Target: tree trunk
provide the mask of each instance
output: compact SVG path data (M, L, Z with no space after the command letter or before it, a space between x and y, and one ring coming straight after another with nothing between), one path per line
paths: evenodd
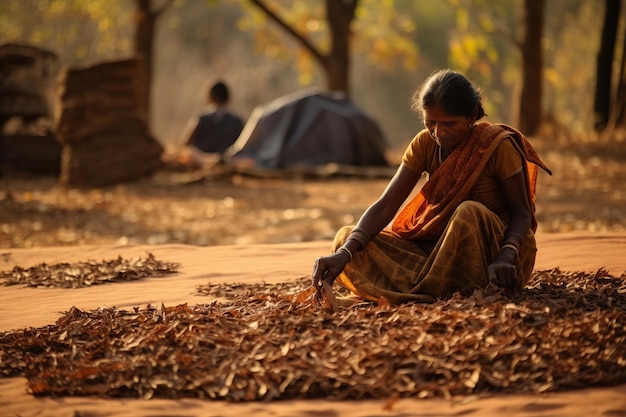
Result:
M545 0L524 0L524 25L525 31L521 45L522 57L523 77L520 106L519 129L527 135L532 135L536 133L540 126L542 119L542 95L543 89L542 84L543 62L542 47L541 43L543 34L545 7Z
M249 0L252 4L256 6L276 23L291 35L306 49L310 52L325 72L327 83L327 89L331 91L343 91L348 96L350 92L349 80L350 66L350 40L351 34L350 25L354 17L356 8L359 0L326 0L326 18L330 29L331 49L326 55L319 50L305 37L299 33L270 8L266 5L264 0Z
M348 96L350 92L349 78L350 68L350 41L351 35L350 24L353 19L358 0L326 0L326 9L331 35L331 48L328 55L325 58L323 64L327 74L327 86L330 91L343 91Z
M594 110L595 118L594 127L598 130L602 130L607 126L611 113L612 70L616 40L621 4L621 0L605 0L605 13L600 46L596 64L596 89L594 99Z
M615 102L615 115L616 125L623 127L626 125L626 24L624 28L622 51L622 57L620 67L620 74L617 88L617 92Z
M150 125L150 111L151 91L153 52L153 46L155 17L151 12L151 0L136 0L136 14L135 51L135 55L141 60L142 66L141 73L139 81L141 113L145 118L146 122Z

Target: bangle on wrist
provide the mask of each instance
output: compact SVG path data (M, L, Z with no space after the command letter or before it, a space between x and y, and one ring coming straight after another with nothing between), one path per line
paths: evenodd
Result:
M515 253L516 256L519 256L519 250L517 246L515 244L511 243L506 243L500 247L500 251L501 251L506 248L512 249Z
M516 233L508 233L504 243L508 244L512 244L516 246L519 250L523 242L523 237L520 235Z
M343 252L347 254L349 257L349 262L352 261L353 256L351 251L344 246L342 246L338 248L337 253L339 252Z

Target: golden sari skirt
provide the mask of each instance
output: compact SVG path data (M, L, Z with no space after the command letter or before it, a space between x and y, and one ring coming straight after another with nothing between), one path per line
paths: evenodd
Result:
M467 294L478 288L485 288L488 284L488 267L498 255L504 236L506 225L498 216L480 203L473 201L465 201L458 206L438 241L415 241L403 239L385 229L374 237L363 250L354 253L353 259L336 279L337 283L366 299L377 302L383 297L394 304L412 301L419 302L432 302L449 296L456 292ZM523 242L516 264L518 275L518 290L527 284L533 269L536 253L536 244L533 231L529 231ZM345 226L337 233L332 248L333 253L345 242L354 226Z

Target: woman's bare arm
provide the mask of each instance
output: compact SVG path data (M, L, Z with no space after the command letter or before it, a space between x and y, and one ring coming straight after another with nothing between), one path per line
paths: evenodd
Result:
M363 214L357 224L357 227L364 230L370 236L375 236L385 227L389 224L412 191L421 177L421 175L401 164L400 166L381 195ZM355 242L351 241L347 243L347 248L353 252L361 248Z
M506 230L503 242L512 241L521 241L526 235L531 226L532 218L530 205L526 188L526 181L524 171L520 170L521 171L502 181L504 191L504 195L508 204L510 213L510 220ZM500 252L495 261L488 267L489 281L497 285L508 288L514 288L517 281L517 272L515 266L515 261L518 253L513 249L507 247L500 250Z
M368 235L373 237L381 231L393 218L406 199L411 193L421 176L405 166L401 165L381 195L364 213L356 225L365 231ZM322 279L332 284L335 279L341 272L349 261L349 256L344 252L338 252L328 256L317 259L314 267L313 276L314 283L320 283ZM357 240L349 239L344 246L352 253L363 248Z

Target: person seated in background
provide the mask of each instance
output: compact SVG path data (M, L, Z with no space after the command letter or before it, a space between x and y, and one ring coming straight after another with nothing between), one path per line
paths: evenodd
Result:
M312 276L314 285L322 287L335 281L363 298L376 302L433 302L457 292L468 294L475 289L492 285L519 291L528 281L534 266L536 249L535 189L537 166L549 171L522 133L509 126L480 121L485 116L479 90L463 75L447 69L434 72L414 96L413 108L422 117L425 128L415 136L405 151L400 167L378 200L368 208L355 226L345 226L337 233L331 249L333 254L316 259ZM403 206L424 172L430 176L415 198Z
M207 96L207 100L210 107L209 111L201 115L190 120L183 133L183 140L185 144L196 148L203 152L217 154L221 157L228 148L235 142L242 130L244 124L242 118L236 114L227 109L230 97L229 90L224 82L218 81L210 87Z

